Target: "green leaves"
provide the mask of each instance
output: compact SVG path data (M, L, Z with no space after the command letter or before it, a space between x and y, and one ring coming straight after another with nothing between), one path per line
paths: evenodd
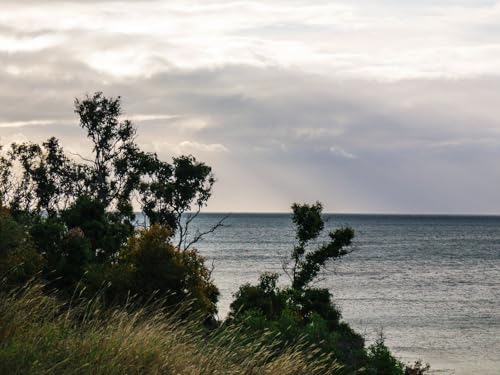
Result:
M355 232L349 227L342 228L329 233L330 241L319 246L315 249L308 249L308 244L318 238L324 228L324 221L322 217L322 205L319 201L312 205L294 203L292 206L293 215L292 220L296 228L296 238L298 242L295 246L292 252L292 288L299 289L303 289L314 280L327 261L337 259L345 255L349 252L346 248L350 245Z
M321 216L322 210L323 208L321 202L317 202L313 205L293 203L292 207L293 214L292 216L292 220L296 227L296 237L299 242L299 246L303 247L310 241L316 239L324 227L324 222Z

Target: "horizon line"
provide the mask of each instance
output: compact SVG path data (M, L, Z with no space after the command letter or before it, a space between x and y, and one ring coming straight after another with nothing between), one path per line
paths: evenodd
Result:
M478 217L500 217L500 213L424 213L412 213L390 212L323 212L324 215L368 215L391 216L454 216L471 217L475 216ZM290 211L201 211L200 214L229 214L227 215L236 214L255 214L264 215L283 214L283 215L287 214L291 215L293 213ZM185 212L189 214L193 212Z

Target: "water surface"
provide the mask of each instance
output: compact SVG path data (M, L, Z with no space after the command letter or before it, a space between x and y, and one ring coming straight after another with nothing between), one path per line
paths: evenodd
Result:
M406 362L420 358L430 362L436 373L463 375L476 374L494 375L500 372L500 217L446 216L354 215L326 215L328 229L347 224L354 228L356 235L352 253L344 257L342 261L330 266L329 271L323 274L319 285L329 288L346 321L370 341L382 330L389 348ZM214 279L222 294L219 306L220 316L227 314L232 295L242 283L255 283L260 273L266 271L282 272L281 265L293 246L294 234L289 214L233 214L226 221L227 225L196 246L209 262L214 264ZM203 229L218 221L222 215L205 213L197 219L198 226ZM284 275L281 279L286 284L287 280Z

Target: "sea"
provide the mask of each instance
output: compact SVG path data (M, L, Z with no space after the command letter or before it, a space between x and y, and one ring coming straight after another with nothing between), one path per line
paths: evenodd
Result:
M316 286L328 288L344 319L371 344L381 333L393 353L405 363L420 359L431 364L433 374L475 375L500 375L500 217L486 216L454 216L326 214L325 233L341 226L351 226L356 233L350 254L330 264L318 279ZM295 240L293 225L289 214L231 214L224 221L224 226L197 243L196 247L206 259L207 266L213 267L213 278L221 293L219 304L219 317L225 318L234 294L243 283L256 283L261 272L269 271L281 273L280 284L286 286L289 281L282 269L282 264L289 256ZM193 230L205 231L224 217L220 214L200 214L192 224Z

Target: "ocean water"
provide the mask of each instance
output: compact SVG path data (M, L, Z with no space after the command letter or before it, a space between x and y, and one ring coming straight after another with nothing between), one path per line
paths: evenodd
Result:
M326 215L326 229L332 229L342 225L350 225L356 232L352 253L330 266L317 285L329 288L342 312L343 319L348 322L370 342L382 331L386 339L386 343L396 355L406 362L422 359L430 363L435 374L469 375L473 374L500 375L500 217L365 215ZM209 266L213 263L213 277L221 292L219 311L221 318L227 314L233 294L242 283L255 283L262 271L282 272L281 263L289 254L293 245L294 233L289 214L233 214L226 219L225 226L196 245ZM216 223L222 216L217 214L201 214L195 224L202 230ZM288 280L283 275L280 280L285 284Z

